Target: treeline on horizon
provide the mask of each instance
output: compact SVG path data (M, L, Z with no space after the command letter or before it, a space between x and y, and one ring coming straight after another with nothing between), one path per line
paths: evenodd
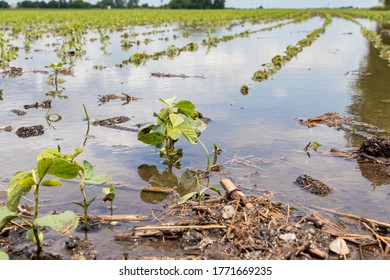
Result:
M18 2L16 8L35 9L39 8L46 9L89 9L94 8L105 9L109 8L120 9L149 8L155 8L154 6L150 6L146 4L139 5L139 0L102 0L94 4L81 0L50 0L49 2L41 1L34 1L26 0L24 1ZM225 9L225 0L171 0L168 4L162 5L156 8L176 9ZM11 7L6 1L2 0L0 2L0 8L6 9Z

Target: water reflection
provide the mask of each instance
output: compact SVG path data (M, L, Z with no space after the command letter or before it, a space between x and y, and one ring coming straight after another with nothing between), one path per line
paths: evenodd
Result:
M390 79L386 78L390 76L390 71L389 62L379 57L379 51L375 49L371 43L367 42L368 53L361 64L361 68L369 75L357 75L356 79L351 85L354 93L352 96L352 102L347 109L348 114L360 121L374 125L384 130L388 136L390 129L390 120L388 117L390 113L390 103L388 102L390 94ZM374 189L379 186L390 184L390 170L388 166L384 166L368 163L359 163L359 168L363 177L370 181ZM352 133L347 133L346 136L351 146L358 146L363 142L364 138ZM376 26L376 32L380 34L381 30ZM384 37L384 42L390 42Z
M190 170L189 169L182 173L180 178L173 172L172 167L169 167L163 171L159 171L155 165L151 165L143 164L138 167L138 175L143 181L147 182L149 186L146 187L141 191L140 196L143 201L148 203L155 204L163 201L168 199L169 197L174 198L175 193L181 197L191 192L194 192L202 180L198 181L199 177L197 179L197 172Z

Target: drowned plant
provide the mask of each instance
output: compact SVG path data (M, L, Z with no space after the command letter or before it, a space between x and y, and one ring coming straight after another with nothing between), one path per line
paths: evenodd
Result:
M208 127L199 117L199 115L193 103L187 100L182 100L175 104L174 103L176 96L173 97L168 99L160 99L167 107L162 109L159 113L154 113L156 120L156 124L151 125L141 130L138 135L139 140L147 144L160 148L160 156L166 159L165 163L171 166L178 166L182 155L182 149L176 149L175 144L182 136L188 140L192 144L196 144L200 142L198 138L203 131Z

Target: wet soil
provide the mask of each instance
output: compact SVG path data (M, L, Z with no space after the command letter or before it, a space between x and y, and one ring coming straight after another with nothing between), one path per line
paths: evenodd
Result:
M230 193L222 197L207 197L198 198L182 203L167 206L153 213L154 220L140 223L128 230L107 236L110 244L118 243L126 250L134 252L139 248L144 254L116 254L118 259L200 259L204 260L223 259L252 260L256 259L289 260L342 259L390 259L389 251L390 245L389 224L324 209L320 212L313 209L299 209L274 201L274 194L265 194L259 197L246 197L241 195L241 199L233 199L234 195ZM51 253L51 242L45 242L45 259L71 259L78 260L103 258L104 252L99 252L92 241L75 236L67 236L61 241L63 254ZM22 226L12 225L2 231L0 237L0 249L8 253L11 259L34 259L34 246L27 244L24 236L27 230ZM113 224L108 222L101 219L96 231L103 230ZM333 245L340 239L346 242L342 251ZM144 248L153 248L157 246L162 251L158 255ZM164 248L156 245L164 243ZM29 212L23 209L24 214ZM233 192L241 192L237 189Z

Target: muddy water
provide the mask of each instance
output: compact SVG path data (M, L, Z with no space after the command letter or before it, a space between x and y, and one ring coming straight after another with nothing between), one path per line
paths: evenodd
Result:
M171 44L181 47L190 42L200 43L206 34L194 30L187 39L172 27L167 27L164 33L142 36L136 39L152 38L151 44L132 47L128 52L120 48L120 33L111 34L110 43L103 52L99 43L87 41L85 48L88 53L80 60L75 60L74 76L64 76L63 98L45 96L53 87L46 83L47 74L26 73L20 77L0 79L0 87L5 93L0 103L0 125L12 125L13 132L0 132L1 159L0 164L0 188L5 189L14 172L34 168L36 154L44 149L60 147L66 153L83 144L87 125L82 104L86 106L91 119L103 119L123 115L132 119L125 126L136 129L136 124L154 122L152 114L163 106L157 98L168 98L175 95L180 99L190 99L197 105L197 109L212 120L201 137L204 144L211 150L214 143L224 151L219 157L219 163L224 165L223 171L249 194L259 194L265 191L275 193L276 199L301 207L320 206L380 220L389 220L390 183L386 177L378 182L377 170L366 170L353 161L311 153L311 158L301 150L311 141L322 143L321 152L334 147L343 150L359 146L363 138L352 133L323 126L309 129L298 124L296 118L308 118L328 112L336 112L390 131L389 103L380 101L390 98L389 66L360 34L359 25L335 18L324 34L311 46L307 48L269 80L261 83L251 81L252 74L278 54L282 54L287 44L294 44L305 37L312 30L322 25L322 19L315 18L299 24L291 24L269 32L257 33L247 38L236 39L209 49L200 45L199 51L182 53L174 59L164 58L157 61L151 60L139 67L128 65L122 68L114 67L135 52L144 51L148 53L164 49ZM165 170L155 149L138 142L136 133L92 126L85 150L79 159L88 159L95 167L95 173L109 173L117 186L114 214L147 214L171 201L172 197L141 192L148 185L139 175L139 167L143 165L156 166L160 173ZM80 198L76 182L65 182L63 188L42 190L42 212L70 210L81 211L70 202ZM46 41L38 41L29 53L20 52L20 57L11 64L22 68L26 71L45 70L44 66L58 61L53 48L45 45ZM133 224L123 223L118 226L89 234L101 258L116 258L132 249L122 244L112 243L111 235L124 231ZM186 168L201 169L206 167L206 157L201 146L195 146L179 141L184 150L181 170L173 170L179 178ZM335 189L328 197L318 197L300 188L294 182L297 177L304 174L314 176ZM53 99L51 112L59 114L64 118L50 128L45 121L46 109L29 109L26 116L17 116L9 110L23 109L23 105L42 101L49 98ZM45 135L24 139L16 137L15 131L19 126L45 125ZM142 100L125 105L117 99L102 105L98 103L99 95L127 93ZM193 78L157 78L150 75L154 72L193 75L204 75L205 79ZM216 31L216 36L240 32L248 28L259 29L266 25L237 26L231 31L221 29ZM109 214L108 207L97 200L91 208L91 214ZM371 76L345 75L347 71L358 70L369 72ZM90 186L87 195L101 194L101 186ZM244 96L239 92L243 83L250 86L249 94ZM218 187L220 175L214 174L210 185ZM373 22L361 22L374 31L377 27ZM153 30L143 27L135 30L141 32ZM102 70L93 69L98 65L107 66ZM88 34L89 38L97 38L99 34ZM161 250L148 247L144 250Z

